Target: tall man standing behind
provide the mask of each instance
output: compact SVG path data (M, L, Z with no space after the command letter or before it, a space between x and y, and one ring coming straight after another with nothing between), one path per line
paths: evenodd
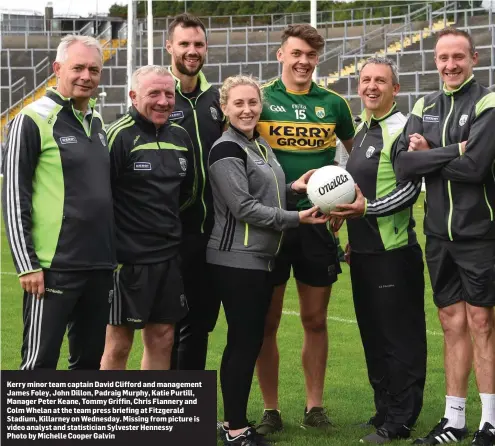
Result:
M332 285L340 272L336 245L332 234L325 224L318 224L286 231L274 271L275 289L266 322L263 346L257 364L257 371L265 406L263 418L257 429L259 433L266 434L282 429L282 422L279 410L278 389L279 358L276 337L281 317L285 289L292 266L298 290L304 337L302 354L307 396L303 426L323 428L330 426L330 421L322 406L324 379L328 352L327 309ZM258 127L258 131L272 147L285 173L287 181L295 180L308 170L333 164L336 150L336 136L342 141L347 150L351 151L354 132L353 120L348 104L341 96L312 82L312 75L318 62L318 55L324 45L324 40L312 26L304 24L290 26L283 32L281 46L277 53L277 59L282 65L282 76L264 86L265 103ZM292 204L288 203L289 209L306 209L311 206L306 199Z
M165 370L170 368L170 359L174 338L174 325L187 313L187 301L184 293L179 261L179 248L181 240L181 226L179 216L180 205L186 206L194 200L195 178L195 161L190 137L183 128L167 121L174 107L175 97L174 79L165 67L152 65L139 68L132 76L130 96L132 105L128 113L109 127L108 132L111 160L112 185L116 225L117 259L122 266L115 274L115 295L111 308L104 355L102 361L102 369L125 369L129 353L132 346L135 329L142 329L144 351L141 366L142 370Z
M213 330L218 316L220 301L212 292L206 272L206 248L213 225L213 203L207 168L208 156L212 145L222 134L224 123L223 114L220 107L218 90L209 84L201 70L205 60L207 49L206 29L200 19L188 14L181 14L175 18L169 26L166 47L171 56L171 72L175 78L176 88L176 98L175 109L168 120L184 127L190 135L193 142L197 162L198 186L196 201L187 209L181 213L183 236L181 248L182 274L190 311L185 318L177 324L172 364L173 369L201 370L205 368L209 332Z
M397 162L399 174L405 178L424 176L426 181L426 195L424 228L426 236L426 256L435 302L444 334L444 355L446 382L446 404L444 416L427 436L416 440L414 444L440 444L460 441L468 435L465 412L469 376L473 363L482 405L481 423L474 436L473 446L495 445L495 329L494 325L495 287L494 283L495 245L495 223L494 219L495 185L493 170L495 158L495 140L491 132L495 118L495 95L474 79L473 68L478 59L471 36L467 32L453 28L446 28L438 33L435 49L435 64L444 84L442 91L425 96L416 103L400 140Z
M105 341L105 331L112 288L112 271L116 264L113 241L113 218L108 146L102 120L95 108L95 102L91 97L98 87L102 68L102 50L98 41L90 37L68 35L61 40L53 66L57 81L56 89L48 89L46 95L21 110L10 127L3 171L2 206L7 235L24 295L23 303L24 325L21 369L56 368L65 331L68 329L70 369L99 369Z

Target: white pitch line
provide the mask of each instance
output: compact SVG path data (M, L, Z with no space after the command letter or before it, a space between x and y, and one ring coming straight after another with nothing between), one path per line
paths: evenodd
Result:
M332 316L327 316L327 320L349 324L355 324L358 322L354 319L348 319ZM286 310L283 310L282 314L293 316L301 316L298 312ZM443 336L443 333L438 332L429 330L425 331L430 335L439 336ZM2 275L13 275L17 276L17 273L13 272L1 272Z
M332 316L327 316L327 320L329 320L350 324L357 324L357 321L354 319L346 319L338 317ZM281 312L286 315L295 316L300 316L299 312L284 310ZM438 332L430 330L426 330L426 333L435 336L443 336L443 333Z

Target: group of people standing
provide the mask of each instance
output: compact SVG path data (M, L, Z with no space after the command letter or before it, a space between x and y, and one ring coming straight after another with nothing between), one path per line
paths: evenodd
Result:
M267 444L265 437L283 428L278 396L279 358L276 337L281 318L285 288L292 268L297 287L304 338L302 357L306 388L302 428L328 429L332 423L323 407L323 390L328 351L327 311L332 285L341 271L334 234L347 219L349 239L345 257L350 266L354 303L377 412L363 425L374 430L359 441L377 445L408 437L422 409L426 369L423 256L415 234L412 206L420 194L422 177L426 177L426 258L445 339L446 411L438 426L414 444L440 444L460 441L468 435L464 414L468 379L473 361L482 403L482 418L472 442L476 446L495 445L494 223L495 183L495 142L487 129L495 120L495 95L477 83L471 74L478 57L470 34L450 27L438 33L434 56L445 89L418 100L408 120L397 109L394 99L400 90L397 68L388 58L369 58L360 69L358 92L365 106L357 129L345 98L311 81L325 40L310 25L293 25L284 30L277 58L282 65L282 76L261 87L251 76L239 75L226 79L219 91L210 85L201 71L207 52L206 28L198 18L184 13L171 21L166 48L171 56L171 67L143 66L133 74L129 95L133 105L123 117L105 128L93 100L102 71L102 49L94 38L67 35L60 43L54 67L58 86L20 112L10 127L3 173L2 204L9 243L24 293L24 327L21 369L56 368L66 327L69 340L69 369L125 369L136 329L141 329L144 348L141 369L204 370L209 334L213 329L222 303L229 330L220 368L224 415L218 431L225 445L254 446ZM306 185L315 169L334 163L337 137L350 155L346 166L356 182L356 200L326 216L306 198ZM247 419L247 405L255 368L266 408L258 426L251 426Z

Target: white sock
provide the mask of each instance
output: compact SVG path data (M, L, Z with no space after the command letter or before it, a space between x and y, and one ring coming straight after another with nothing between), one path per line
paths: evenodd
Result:
M452 427L457 429L461 429L465 427L466 422L465 417L465 410L466 398L462 398L453 396L446 396L446 405L444 418L448 418L448 422L445 427Z
M482 404L482 412L480 425L479 429L481 430L486 422L488 422L495 427L495 394L490 394L480 393L480 397Z

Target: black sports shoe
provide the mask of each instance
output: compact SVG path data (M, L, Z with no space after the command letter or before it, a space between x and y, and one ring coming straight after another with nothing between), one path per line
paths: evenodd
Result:
M488 422L485 422L482 429L475 432L473 440L472 445L479 446L490 446L495 445L495 427Z
M280 413L278 410L273 409L265 409L261 420L259 424L256 428L257 433L263 435L269 435L282 430L283 429L283 425Z
M223 440L224 446L270 446L270 443L267 442L262 435L258 434L254 428L255 427L249 427L246 431L232 438L228 432L227 432Z
M379 419L378 415L375 415L365 422L361 423L360 422L357 426L363 429L367 429L376 428L382 426L384 421L382 416Z
M388 430L383 427L378 428L376 431L360 439L360 443L373 444L385 444L389 443L394 440L406 439L410 437L410 429L404 426L402 426L398 431L394 432Z
M302 429L315 428L322 430L330 428L332 426L332 422L328 416L324 408L315 406L307 412L306 408L305 408L303 421L301 425Z
M228 429L226 429L223 422L221 421L217 421L217 433L219 438L223 441L228 431Z
M448 422L448 418L442 418L436 426L430 431L426 437L416 439L413 444L425 444L432 445L454 443L461 441L468 436L468 431L467 427L459 429L451 427L445 427Z

